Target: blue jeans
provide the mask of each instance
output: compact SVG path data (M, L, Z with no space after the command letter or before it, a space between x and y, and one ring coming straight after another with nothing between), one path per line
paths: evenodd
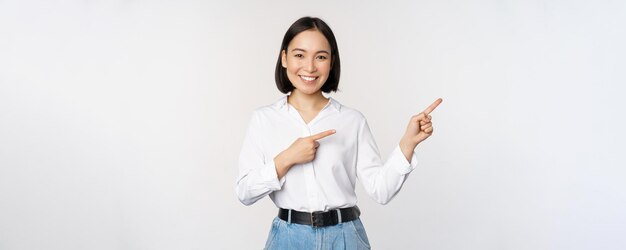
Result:
M293 249L296 250L325 250L329 249L354 250L370 249L369 242L364 227L359 219L338 224L334 226L320 227L315 228L309 225L304 225L292 223L288 223L277 217L273 220L271 229L264 249L275 250Z

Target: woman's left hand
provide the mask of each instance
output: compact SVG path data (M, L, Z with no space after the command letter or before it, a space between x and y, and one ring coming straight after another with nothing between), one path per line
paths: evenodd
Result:
M413 147L413 149L421 142L428 138L433 133L432 118L429 114L443 101L440 97L427 108L422 112L412 117L405 133L402 139L401 144L409 145Z

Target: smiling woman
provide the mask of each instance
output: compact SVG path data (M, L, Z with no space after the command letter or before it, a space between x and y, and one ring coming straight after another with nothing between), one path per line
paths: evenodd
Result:
M360 211L356 204L355 183L357 176L368 194L381 204L386 204L397 194L409 174L417 166L414 151L418 144L428 138L433 132L430 113L441 103L441 99L437 100L423 112L412 117L401 141L386 162L382 161L366 120L360 112L322 94L337 91L340 73L340 61L336 40L329 26L319 18L305 17L298 20L288 29L283 40L276 67L276 83L279 90L286 95L273 104L258 109L254 112L244 141L239 159L239 174L237 178L236 191L241 203L249 205L268 195L279 209L278 217L274 218L265 249L370 249L368 238L359 217Z
M276 65L275 76L275 80L278 88L281 92L286 94L295 89L294 82L297 82L298 73L293 71L303 66L311 67L303 70L316 70L318 75L325 73L325 79L318 79L322 84L320 91L327 93L337 90L341 71L340 62L340 58L337 43L334 34L328 25L320 19L305 17L295 22L287 31L283 39ZM314 67L323 67L318 70Z
M303 92L310 95L322 88L328 77L332 64L330 51L331 51L329 43L323 34L317 30L306 30L297 35L289 44L288 51L284 50L281 51L281 66L286 69L286 73L289 80L298 92Z

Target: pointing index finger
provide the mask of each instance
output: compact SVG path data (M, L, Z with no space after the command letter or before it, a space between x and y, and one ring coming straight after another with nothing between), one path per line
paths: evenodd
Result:
M336 131L333 129L329 130L326 131L322 132L321 132L317 134L309 136L309 138L313 139L314 140L319 140L326 137L331 135L335 133Z
M426 115L429 115L438 105L442 103L442 99L440 98L439 98L434 102L427 108L422 112Z

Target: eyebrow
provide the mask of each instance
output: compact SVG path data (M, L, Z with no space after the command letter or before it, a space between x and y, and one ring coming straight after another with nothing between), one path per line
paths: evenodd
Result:
M291 50L292 52L296 51L307 52L306 50L298 48L295 48ZM330 55L330 53L328 51L324 50L319 50L321 51L317 51L316 54L319 53L325 53Z

